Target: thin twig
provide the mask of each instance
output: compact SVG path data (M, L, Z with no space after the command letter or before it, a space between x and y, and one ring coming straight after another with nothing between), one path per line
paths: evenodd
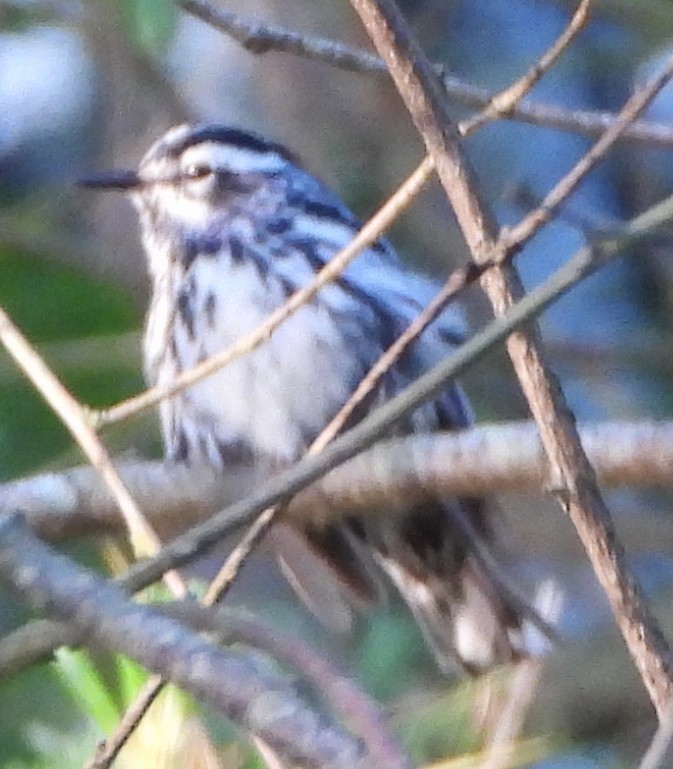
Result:
M592 0L581 0L569 23L558 38L530 69L526 74L509 87L492 97L487 106L475 116L459 125L458 130L464 136L475 131L489 121L502 118L513 112L523 99L558 60L563 53L587 23L589 10Z
M262 54L271 51L287 53L311 60L316 60L346 70L379 77L388 77L387 67L381 58L367 51L332 40L302 35L284 28L246 19L202 0L179 0L179 5L186 11L241 43L252 54ZM597 137L613 124L614 114L588 110L570 110L540 102L519 102L499 115L504 118L562 131ZM437 66L446 94L457 103L479 110L487 108L494 98L493 92L441 72L442 66ZM673 146L673 130L670 125L637 120L624 131L619 139L641 141L652 145L666 147Z
M139 555L154 553L160 549L161 543L153 529L141 512L123 482L102 442L89 423L84 409L62 384L18 329L4 310L0 307L0 340L14 360L70 432L91 464L101 476L113 495L124 518L132 544ZM170 572L165 575L166 585L176 597L183 597L186 593L186 587L177 573Z
M454 299L461 291L478 279L486 268L479 268L474 263L453 271L440 291L386 351L380 357L360 382L355 390L344 405L317 437L311 445L308 453L319 453L342 429L354 411L374 390L382 378L395 364L408 348L438 316L450 300Z
M607 153L624 132L625 128L633 122L652 101L673 76L673 55L661 70L645 85L634 92L617 115L613 123L590 149L577 163L551 190L536 209L531 212L515 226L503 229L501 239L506 249L520 250L551 217L562 203L568 198L586 176Z
M264 509L251 524L240 541L228 556L215 577L210 583L202 601L205 606L211 606L224 599L245 562L256 546L267 532L274 522L283 505L277 504Z
M385 72L385 68L377 55L334 41L321 38L305 36L278 26L246 20L239 16L202 0L178 0L178 4L183 10L225 33L237 41L247 50L255 54L263 54L269 51L281 51L294 54L304 58L327 62L339 68L356 72Z
M557 382L545 364L536 331L526 332L519 330L508 337L506 345L523 391L538 426L549 462L555 496L574 524L594 570L610 602L615 619L657 712L661 717L673 693L673 660L666 640L629 569L607 508L596 484L593 470L582 449L572 417ZM474 260L479 264L492 261L503 243L498 241L496 223L478 195L476 181L463 155L456 132L447 112L445 95L436 75L392 0L351 0L379 53L386 61L394 81L435 164L440 181L453 208ZM497 316L522 306L523 285L512 267L489 270L482 283Z
M116 725L112 734L99 743L93 756L84 763L84 769L105 769L113 763L147 713L149 709L163 689L165 682L161 675L153 674L147 680L136 695L132 704L128 706L122 717Z

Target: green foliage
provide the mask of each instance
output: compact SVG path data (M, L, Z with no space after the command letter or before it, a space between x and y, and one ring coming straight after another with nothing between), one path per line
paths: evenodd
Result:
M116 332L135 327L138 322L138 313L123 293L106 284L96 282L72 268L48 263L44 260L26 253L0 248L0 271L2 278L0 285L0 299L15 321L33 342L43 342L88 335Z
M83 714L94 721L102 733L109 733L115 728L124 712L125 706L129 705L147 677L147 673L138 665L126 657L115 655L104 661L96 661L85 651L62 648L56 652L57 663L55 669L59 679Z
M383 612L369 620L360 644L359 667L367 689L378 699L389 700L409 688L409 671L418 667L418 663L429 659L423 642L417 629L407 616Z
M401 725L402 738L407 749L418 761L438 760L449 755L460 755L478 750L481 741L477 733L475 715L475 690L478 685L469 680L449 689L444 689L442 695L434 698L424 697L421 706L408 710L408 716Z
M52 264L31 255L0 248L0 302L30 341L35 343L48 342L57 350L59 344L69 340L122 333L140 325L139 313L122 291L95 281L71 268ZM31 471L72 445L71 439L58 419L26 380L17 376L13 366L3 355L4 366L0 369L0 478L8 478ZM69 368L56 368L57 374L82 402L93 405L108 404L139 389L142 385L138 364L134 359L119 360L118 365L101 370L84 359ZM108 336L100 345L115 344Z
M125 292L92 279L71 267L51 263L37 255L4 246L0 250L0 302L30 341L46 347L59 376L78 398L87 404L108 404L142 387L137 360L126 354L110 355L111 362L101 368L101 354L92 355L99 345L114 345L118 336L140 326L140 314ZM0 741L3 766L59 769L80 764L105 730L110 730L138 685L138 668L124 659L115 663L111 687L84 654L62 651L60 665L43 663L2 684L0 691ZM0 356L0 476L7 478L30 472L72 446L72 439L45 403L4 352ZM59 351L88 338L81 355L67 357L64 365L58 364ZM72 702L68 692L85 705L85 716Z
M122 5L124 19L128 36L141 52L152 55L162 54L174 33L178 14L177 4L168 0L123 0Z
M72 750L83 738L84 726L58 682L51 663L43 663L24 671L18 676L0 681L0 702L4 703L0 711L0 744L2 748L2 766L14 769L23 769L23 767L61 769L77 764L76 759L83 756L72 756Z
M109 735L117 729L120 721L148 678L147 671L123 655L92 655L86 651L62 649L57 652L56 669L61 682L84 717L94 722L101 735ZM162 691L145 716L141 725L124 748L126 766L142 766L154 762L165 768L183 766L187 755L198 766L204 764L198 759L203 747L197 735L190 736L190 722L197 711L191 698L175 686L168 685ZM266 765L251 746L240 740L240 732L230 727L214 730L218 733L215 743L227 747L236 754L236 765L242 769L265 769ZM83 750L90 753L96 740L92 740ZM202 714L198 713L198 718L202 721Z

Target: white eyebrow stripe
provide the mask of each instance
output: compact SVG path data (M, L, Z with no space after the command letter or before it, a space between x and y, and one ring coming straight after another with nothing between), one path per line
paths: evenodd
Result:
M261 152L245 148L211 142L204 142L186 149L182 155L181 164L183 168L194 165L206 165L216 170L226 170L236 173L272 172L287 166L288 161L273 151Z

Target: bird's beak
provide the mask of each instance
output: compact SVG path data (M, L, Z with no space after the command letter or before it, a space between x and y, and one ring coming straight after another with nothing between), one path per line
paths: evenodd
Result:
M138 188L144 183L136 171L107 171L90 175L82 178L77 181L78 186L94 189L111 190L130 191Z

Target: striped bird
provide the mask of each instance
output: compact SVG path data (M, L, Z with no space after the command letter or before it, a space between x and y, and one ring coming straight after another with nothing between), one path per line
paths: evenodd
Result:
M294 292L305 285L356 233L361 223L332 191L313 176L283 147L251 133L226 127L181 125L169 131L148 150L137 171L106 174L88 182L90 186L127 190L138 212L153 290L144 339L145 371L150 384L165 384L254 329ZM380 239L353 261L341 275L278 328L264 345L161 404L161 418L167 458L182 462L207 462L219 468L245 460L273 473L297 460L349 397L365 374L437 291L432 282L405 269L386 240ZM366 603L382 596L382 574L392 582L413 614L443 671L459 666L472 674L525 654L519 605L483 567L460 520L467 521L485 542L494 538L483 504L474 499L439 499L393 516L359 517L328 526L277 527L273 535L281 547L281 562L293 585L321 617L331 620L342 615L344 595ZM352 417L350 425L407 386L450 352L461 340L462 322L456 309L444 313L406 352ZM466 427L472 419L468 403L458 385L451 385L394 428L397 435ZM326 583L325 570L336 578Z

